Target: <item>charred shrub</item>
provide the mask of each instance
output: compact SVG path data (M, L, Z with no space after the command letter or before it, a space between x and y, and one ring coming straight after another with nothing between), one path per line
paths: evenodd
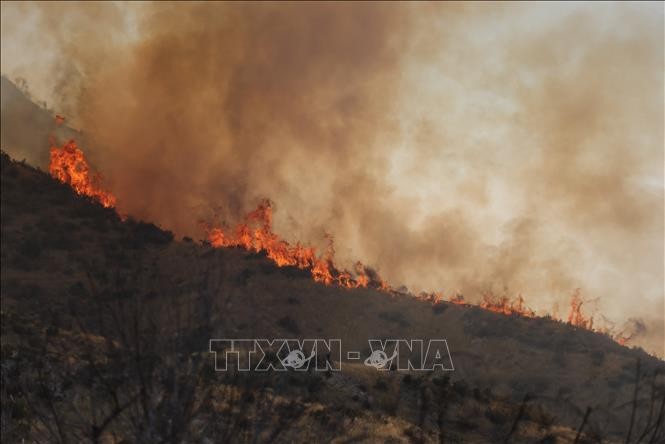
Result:
M488 407L484 414L487 419L491 422L496 425L500 425L505 423L509 421L510 417L510 412L502 406L498 405L494 405Z
M446 387L449 385L450 381L450 377L448 374L444 374L446 375L435 377L431 380L436 386L441 387Z
M445 303L442 303L440 302L433 305L432 306L432 310L434 314L441 314L445 312L448 307Z
M252 277L253 273L251 269L247 268L246 268L242 270L242 272L236 277L236 281L239 285L244 286L246 286L250 278Z
M113 208L106 208L92 198L81 195L73 195L75 201L69 208L69 213L73 218L88 219L96 222L100 222L108 218L116 218L118 217Z
M154 224L141 221L128 220L128 224L133 231L135 241L139 244L153 244L162 245L170 243L174 237L172 232L161 229Z
M41 255L42 251L42 247L39 241L40 240L30 237L25 239L19 244L18 251L19 255L23 258L31 260L36 259Z
M50 228L46 230L42 239L42 244L46 249L65 250L71 250L80 248L80 239L74 236L75 231L67 231L62 225L52 224Z
M481 414L480 406L476 403L470 403L464 405L459 409L456 420L457 426L461 431L466 432L477 429L479 426L479 418Z
M382 312L377 316L381 319L397 324L401 327L408 327L409 323L404 317L403 313L398 311L394 312Z
M267 259L268 257L266 252L262 250L260 251L255 251L247 252L244 259L247 260L256 260ZM242 249L242 247L236 247L234 248Z
M532 406L527 407L525 414L526 418L532 421L537 424L540 428L544 430L548 430L556 421L556 417L549 413L543 406L539 405Z
M388 387L388 386L385 380L381 378L378 378L375 383L373 387L377 390L383 391L387 391Z
M425 442L422 436L422 431L414 426L413 426L404 430L404 435L409 438L409 441L413 443L423 443Z
M18 175L18 171L11 158L8 154L2 151L0 155L1 159L1 171L3 175L7 175L11 177L15 177Z
M313 394L319 392L322 388L324 384L324 382L323 378L317 375L313 375L307 379L307 389L310 394Z
M278 270L278 268L274 263L270 262L263 262L259 264L259 270L264 274L268 275L272 274Z
M603 363L605 359L605 354L603 350L596 350L592 352L591 353L591 361L594 366L601 366Z
M280 273L286 277L291 279L302 278L308 278L312 275L309 270L299 268L295 266L284 266L279 268Z
M296 321L294 319L287 315L287 316L283 317L278 320L278 325L287 331L293 334L299 334L300 330L298 326Z
M469 391L469 386L465 381L461 380L460 381L456 381L452 384L452 388L453 392L457 394L458 396L462 398L466 396Z

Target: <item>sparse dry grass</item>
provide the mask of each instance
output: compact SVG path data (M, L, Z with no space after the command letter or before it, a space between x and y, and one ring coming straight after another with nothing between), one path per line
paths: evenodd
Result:
M321 286L298 270L276 267L260 255L251 255L236 249L215 250L192 241L173 241L171 235L149 224L131 221L123 222L112 212L79 197L35 169L2 158L2 322L3 394L3 441L11 442L40 431L27 400L36 393L10 384L18 365L42 363L45 349L58 358L52 361L55 378L78 372L85 361L82 350L98 349L100 363L114 362L107 344L120 344L117 337L104 331L98 323L109 316L98 312L94 295L114 301L139 295L162 337L173 338L177 332L187 353L205 354L209 337L295 337L340 338L345 350L368 351L368 338L447 338L456 370L448 375L378 371L356 362L343 362L343 371L332 376L275 374L250 388L229 382L223 374L207 373L205 385L212 388L211 400L190 425L191 431L205 437L222 418L228 418L220 433L237 426L243 430L231 440L335 442L501 442L515 423L514 440L535 441L555 436L558 442L573 442L587 406L593 406L583 437L601 433L603 438L623 439L633 404L635 358L641 357L644 372L636 405L635 436L642 434L658 418L658 403L650 400L653 385L662 391L663 382L660 376L652 383L650 376L663 363L637 350L621 347L603 336L544 319L507 317L475 308L442 303L437 309L429 303L368 289L350 290ZM246 403L247 422L236 424L229 403L241 391L252 399ZM527 392L533 395L517 421L522 399ZM122 434L121 419L104 436ZM87 396L85 384L79 384L69 392Z

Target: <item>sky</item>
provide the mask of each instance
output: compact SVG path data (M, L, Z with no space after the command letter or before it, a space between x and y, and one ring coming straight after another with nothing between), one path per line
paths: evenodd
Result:
M375 267L388 282L415 290L461 292L474 301L484 292L522 294L533 308L544 314L558 305L564 316L569 296L578 287L589 301L588 306L618 325L646 325L640 344L662 354L664 331L663 24L663 3L631 3L273 4L62 4L2 2L2 75L25 79L32 97L65 116L86 134L86 150L119 200L120 209L186 235L200 236L200 220L232 223L264 197L275 202L275 230L286 238L324 245L326 233L333 236L339 260L350 265L357 259Z

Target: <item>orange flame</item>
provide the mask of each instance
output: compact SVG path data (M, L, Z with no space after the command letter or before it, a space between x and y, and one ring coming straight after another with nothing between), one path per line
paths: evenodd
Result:
M467 303L462 293L457 293L449 299L448 302L458 305L466 305Z
M512 300L507 296L496 297L491 293L485 293L482 297L480 307L493 312L501 313L505 315L510 315L515 314L527 317L534 317L536 316L535 312L526 306L524 299L521 294Z
M570 305L570 309L568 317L568 323L571 325L584 328L593 331L593 316L587 317L583 314L581 310L584 300L582 299L580 289L576 289L571 298Z
M309 271L316 282L348 288L374 288L390 294L404 294L400 290L395 290L382 279L375 270L359 262L355 264L353 273L337 267L334 263L335 252L332 238L328 237L328 247L322 255L318 256L315 247L302 245L299 241L294 246L282 239L272 231L272 203L265 199L232 230L226 231L220 227L205 226L208 240L213 247L236 247L255 252L264 252L278 267L291 266ZM51 142L49 172L53 177L70 186L76 193L91 197L106 207L116 207L116 197L101 187L101 174L91 171L83 153L73 139L60 147ZM594 316L585 316L582 310L584 300L581 295L580 289L576 289L571 298L567 322L571 325L605 334L621 345L625 345L635 335L622 332L617 334L613 333L613 328L594 328ZM531 318L536 316L535 312L526 306L524 298L520 295L511 300L508 296L495 297L492 293L484 293L479 306L490 311L507 315L515 314ZM435 304L445 299L442 293L422 293L412 296ZM448 299L449 304L468 305L463 295L457 293ZM55 122L62 125L64 118L58 115ZM554 319L558 319L558 306L554 310Z
M105 207L115 207L116 203L116 198L109 192L102 189L101 184L101 176L97 173L91 171L83 153L78 147L74 140L71 140L59 148L55 143L51 143L49 171L51 176L68 185L78 194L88 196L99 202Z
M632 335L627 336L625 337L620 335L618 336L613 338L618 344L623 345L627 345L628 341L629 341L632 339Z
M208 240L213 247L239 247L249 251L265 253L278 266L294 266L301 269L309 270L314 280L327 285L336 285L347 288L373 288L395 295L404 293L394 289L382 280L374 270L357 261L353 273L339 268L334 264L334 250L332 238L328 237L329 243L324 255L317 256L315 247L298 244L291 245L272 231L272 203L268 200L264 200L233 229L226 231L220 227L205 226ZM528 307L521 293L512 299L506 295L496 296L491 293L484 293L479 306L484 309L505 315L518 315L530 318L537 317L535 311ZM612 329L593 328L593 316L586 317L582 311L584 301L579 288L571 296L570 309L567 322L571 325L605 334L623 346L632 337L622 334L613 334ZM443 294L422 292L416 295L408 294L419 299L435 304L445 299ZM454 295L446 300L459 306L469 304L459 292Z
M601 316L601 321L604 320L603 325L599 326L594 325L594 315L585 315L582 311L582 305L586 302L581 295L581 291L578 287L571 296L570 305L570 310L568 316L567 323L571 325L606 335L616 342L621 345L627 346L630 341L639 333L637 332L630 332L631 328L625 324L620 331L615 330L615 324Z
M206 226L207 238L211 245L215 247L239 247L249 251L263 252L274 262L279 266L292 266L302 269L309 270L314 280L329 285L333 284L348 288L363 288L370 287L388 291L390 287L383 281L375 271L361 263L357 262L353 273L337 268L334 263L334 250L332 238L329 238L329 244L325 254L317 256L315 247L302 245L298 242L294 246L282 239L272 231L272 203L268 200L263 200L256 209L245 216L243 221L236 226L234 230L225 231L220 227L212 227Z

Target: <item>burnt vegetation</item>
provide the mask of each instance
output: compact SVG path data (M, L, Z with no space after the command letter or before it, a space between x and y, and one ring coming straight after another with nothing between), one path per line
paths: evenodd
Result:
M430 303L368 289L347 290L314 283L301 269L275 266L262 255L246 253L238 249L215 249L191 239L175 241L172 234L150 223L121 217L115 212L73 192L34 167L14 161L2 153L2 442L330 442L337 439L346 442L601 442L656 443L665 440L665 373L663 363L640 350L619 346L604 336L545 319L501 315L472 307ZM366 350L368 337L443 337L449 340L455 372L379 372L354 362L343 362L342 372L305 372L267 373L215 372L207 341L212 338L285 337L339 338L352 350Z

